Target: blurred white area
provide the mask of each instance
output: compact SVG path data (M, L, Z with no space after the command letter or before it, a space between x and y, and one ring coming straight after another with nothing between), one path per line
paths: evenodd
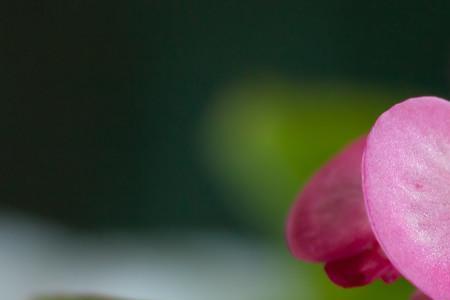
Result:
M291 268L292 262L281 250L258 242L250 242L231 235L220 233L163 234L151 237L147 236L104 235L87 237L73 235L61 229L22 217L14 216L0 216L0 294L2 299L15 300L30 299L31 295L65 292L74 293L103 293L107 295L134 299L163 300L254 300L292 299L293 292L301 290L302 299L312 299L306 279L301 277L298 271Z

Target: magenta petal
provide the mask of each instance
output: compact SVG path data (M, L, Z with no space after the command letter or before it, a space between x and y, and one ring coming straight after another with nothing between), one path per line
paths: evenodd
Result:
M359 139L345 149L333 159L314 176L306 186L294 205L287 221L287 240L291 251L297 258L308 261L325 262L343 259L369 248L375 241L365 211L361 183L361 161L366 139L364 137Z
M434 97L421 97L407 100L395 106L383 114L377 121L368 137L363 166L364 191L368 213L374 232L388 258L401 273L419 288L436 300L450 300L450 102Z
M410 300L432 300L432 299L419 290L418 290L411 296Z
M343 287L352 287L365 285L379 278L389 283L397 279L399 274L386 257L380 247L373 234L366 214L361 183L361 164L366 138L362 137L346 148L317 173L306 186L294 205L291 211L287 224L287 241L292 252L298 259L325 263L325 270L332 281Z
M386 283L392 283L401 277L401 274L396 270L394 266L390 263L390 264L389 268L386 268L382 275L381 273L381 279Z
M386 278L386 282L390 283L398 278L398 274L377 244L376 246L357 255L341 260L329 262L325 265L325 269L330 279L335 283L343 287L350 287L363 286L369 284L374 280L383 276Z

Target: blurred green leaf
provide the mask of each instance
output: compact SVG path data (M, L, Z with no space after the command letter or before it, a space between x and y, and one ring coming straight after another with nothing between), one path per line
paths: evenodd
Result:
M405 91L374 86L359 85L346 83L321 83L299 84L277 80L264 80L241 83L222 91L209 111L202 132L205 158L212 172L222 185L229 200L229 204L242 219L279 241L282 247L286 248L283 241L285 218L298 192L311 175L327 160L348 142L366 133L379 115L396 102L414 95L411 90ZM391 285L377 282L367 287L352 289L344 289L336 286L328 279L321 265L301 263L291 258L293 266L298 267L298 283L307 276L314 292L314 299L326 300L389 299L408 299L412 287L405 281L399 281ZM292 284L292 299L301 299L303 294L301 287Z
M226 191L231 191L230 205L246 221L278 237L282 237L284 220L291 204L300 188L316 169L347 143L367 132L378 116L394 103L413 94L390 89L371 86L337 83L328 83L298 84L276 80L245 82L225 90L217 96L217 100L208 113L206 122L203 127L203 141L207 163L222 182Z

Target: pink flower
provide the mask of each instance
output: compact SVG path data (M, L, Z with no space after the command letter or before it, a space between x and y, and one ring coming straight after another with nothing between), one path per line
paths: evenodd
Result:
M391 282L398 278L398 274L384 254L375 238L366 215L361 182L361 160L367 138L363 137L353 143L324 166L308 183L292 208L287 224L287 240L291 251L295 257L307 261L324 263L326 272L331 280L342 287L352 287L365 285L379 278L387 282Z
M389 283L398 278L400 273L426 294L417 292L412 299L450 300L450 102L434 97L421 97L407 100L395 106L380 116L367 138L363 137L354 142L324 166L308 183L293 206L287 222L287 239L289 247L294 256L302 260L323 263L330 279L340 286L347 287L366 285L377 279L381 279Z

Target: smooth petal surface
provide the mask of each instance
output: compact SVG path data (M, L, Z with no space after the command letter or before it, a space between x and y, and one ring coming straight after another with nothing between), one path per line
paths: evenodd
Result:
M312 178L298 198L292 209L287 222L287 239L290 250L297 258L308 261L325 262L343 259L369 248L374 244L374 238L365 211L361 183L361 162L366 140L364 136L351 144L333 159Z
M368 214L375 234L384 251L397 270L428 295L437 300L450 300L450 102L434 97L421 97L407 100L391 108L378 119L368 138L363 163L363 186Z

